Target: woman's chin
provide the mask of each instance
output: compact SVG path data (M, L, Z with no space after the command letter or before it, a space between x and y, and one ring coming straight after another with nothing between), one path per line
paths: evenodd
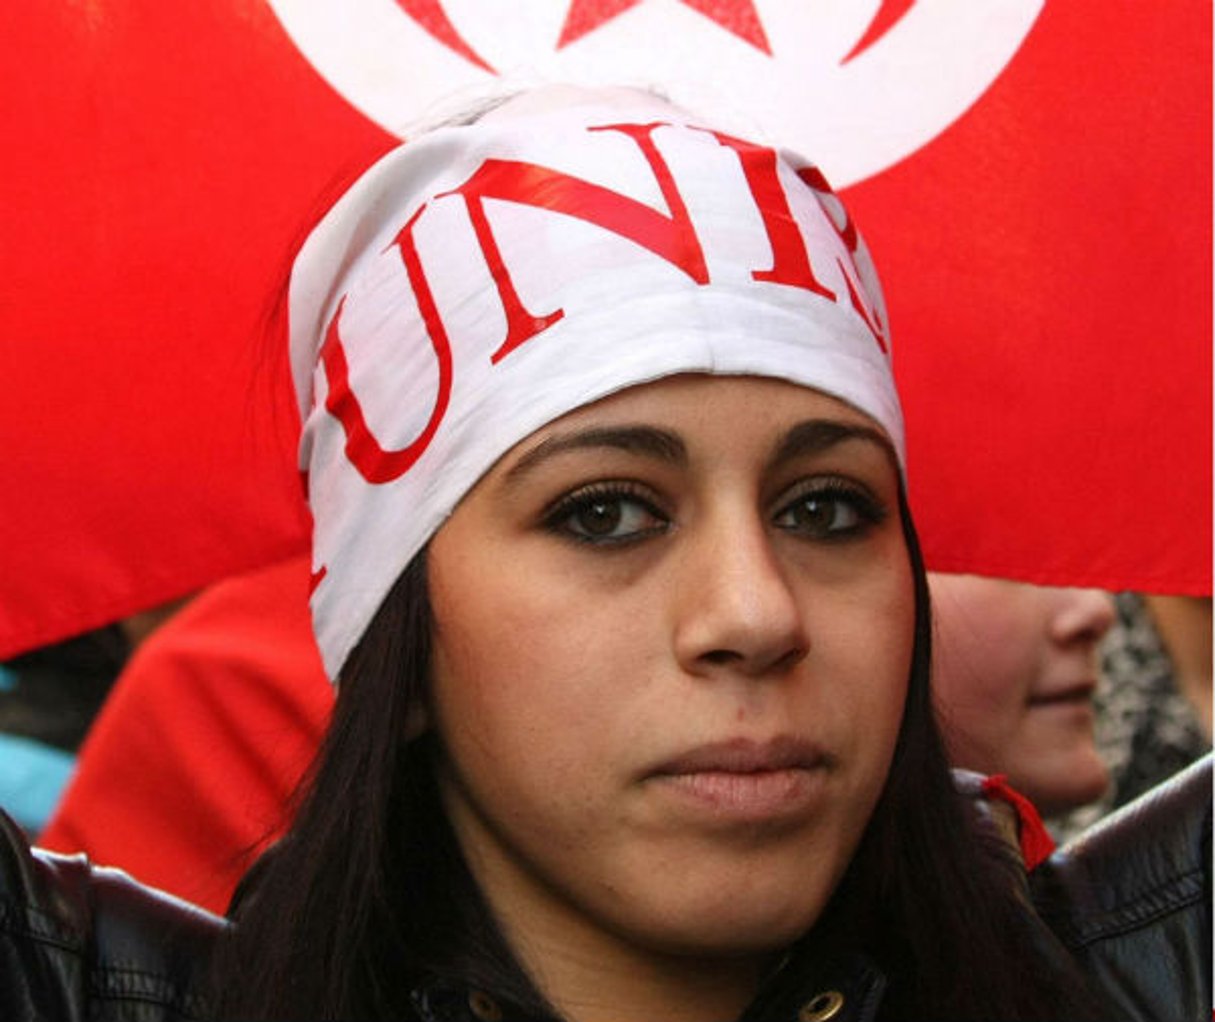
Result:
M724 906L717 904L712 912L694 911L672 918L664 918L656 925L649 925L639 942L660 953L681 957L709 959L735 959L779 954L810 930L821 913L821 904L797 905L787 896L768 905L740 898L738 903Z
M1075 752L1049 770L1042 770L1032 779L1028 779L1019 787L1033 802L1043 816L1053 816L1079 808L1098 800L1109 788L1110 778L1108 768L1092 747Z

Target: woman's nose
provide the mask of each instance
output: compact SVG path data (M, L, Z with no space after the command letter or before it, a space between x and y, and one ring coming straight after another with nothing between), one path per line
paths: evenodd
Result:
M785 564L780 563L764 525L756 520L707 530L686 548L675 599L675 653L686 671L703 675L730 672L757 678L785 672L809 653L809 640L802 611Z
M1111 596L1102 590L1068 588L1060 590L1058 601L1050 622L1050 635L1055 642L1061 645L1080 643L1095 644L1108 632L1115 619L1115 609Z

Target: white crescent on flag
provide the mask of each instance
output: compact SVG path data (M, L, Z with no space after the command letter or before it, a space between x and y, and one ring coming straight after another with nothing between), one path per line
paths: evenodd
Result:
M913 153L940 133L979 98L1016 54L1042 9L1044 0L825 0L813 4L758 0L705 3L692 0L515 0L509 5L483 0L269 0L285 28L313 65L349 102L390 132L406 138L420 119L452 114L488 91L545 80L651 86L691 110L712 110L716 122L746 137L765 136L811 156L838 189L872 175Z

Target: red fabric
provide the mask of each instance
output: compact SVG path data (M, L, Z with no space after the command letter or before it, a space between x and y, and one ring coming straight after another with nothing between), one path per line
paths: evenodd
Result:
M1052 855L1056 845L1032 802L1009 785L1005 774L987 776L981 787L982 792L987 798L1002 801L1011 806L1017 814L1020 851L1027 871L1031 871Z
M120 866L141 880L222 913L237 881L264 840L281 832L287 800L312 756L328 720L333 698L312 639L307 606L308 563L299 558L219 584L200 596L149 638L127 667L81 751L76 777L39 842L61 852L83 851L102 864Z
M0 657L125 615L302 549L306 532L292 450L296 423L277 336L264 329L292 247L316 212L327 181L349 176L395 142L341 99L296 50L264 2L15 4L5 22L10 59L0 73L9 146L0 167L5 243L0 254L6 300L0 308L0 444L5 543L0 544ZM1204 0L1157 4L1050 0L1011 65L969 112L921 151L845 193L883 274L892 319L895 363L907 408L912 499L930 565L1052 582L1209 594L1211 571L1211 5ZM433 34L446 32L441 3L401 4ZM915 4L888 6L885 24Z
M87 4L18 4L4 18L8 58L0 63L6 145L0 168L2 216L0 330L0 492L3 502L0 554L0 657L121 618L304 549L307 532L294 455L297 415L287 376L285 339L273 317L294 248L337 187L395 142L357 114L316 75L261 0L196 4L99 2Z
M1196 594L1212 592L1211 5L1203 0L1158 4L1049 0L1022 49L982 99L942 136L898 166L849 190L845 197L869 242L886 286L894 337L894 362L907 416L911 498L929 566L1037 581Z

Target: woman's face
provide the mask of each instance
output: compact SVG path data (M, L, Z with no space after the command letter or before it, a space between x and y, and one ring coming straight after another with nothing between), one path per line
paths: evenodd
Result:
M814 922L852 855L886 777L903 709L913 638L912 578L898 511L898 477L886 441L869 419L828 396L780 381L687 375L633 388L560 418L513 448L471 491L430 544L429 583L435 621L434 711L445 755L439 774L445 804L471 867L517 947L553 943L598 957L611 945L682 955L747 956L785 946Z
M1094 745L1094 714L1092 700L1098 677L1096 646L1114 620L1111 598L1098 590L1046 587L1003 579L932 573L930 578L936 634L934 641L934 687L952 760L956 765L987 773L1003 773L1046 814L1057 813L1099 798L1108 783L1108 772Z

